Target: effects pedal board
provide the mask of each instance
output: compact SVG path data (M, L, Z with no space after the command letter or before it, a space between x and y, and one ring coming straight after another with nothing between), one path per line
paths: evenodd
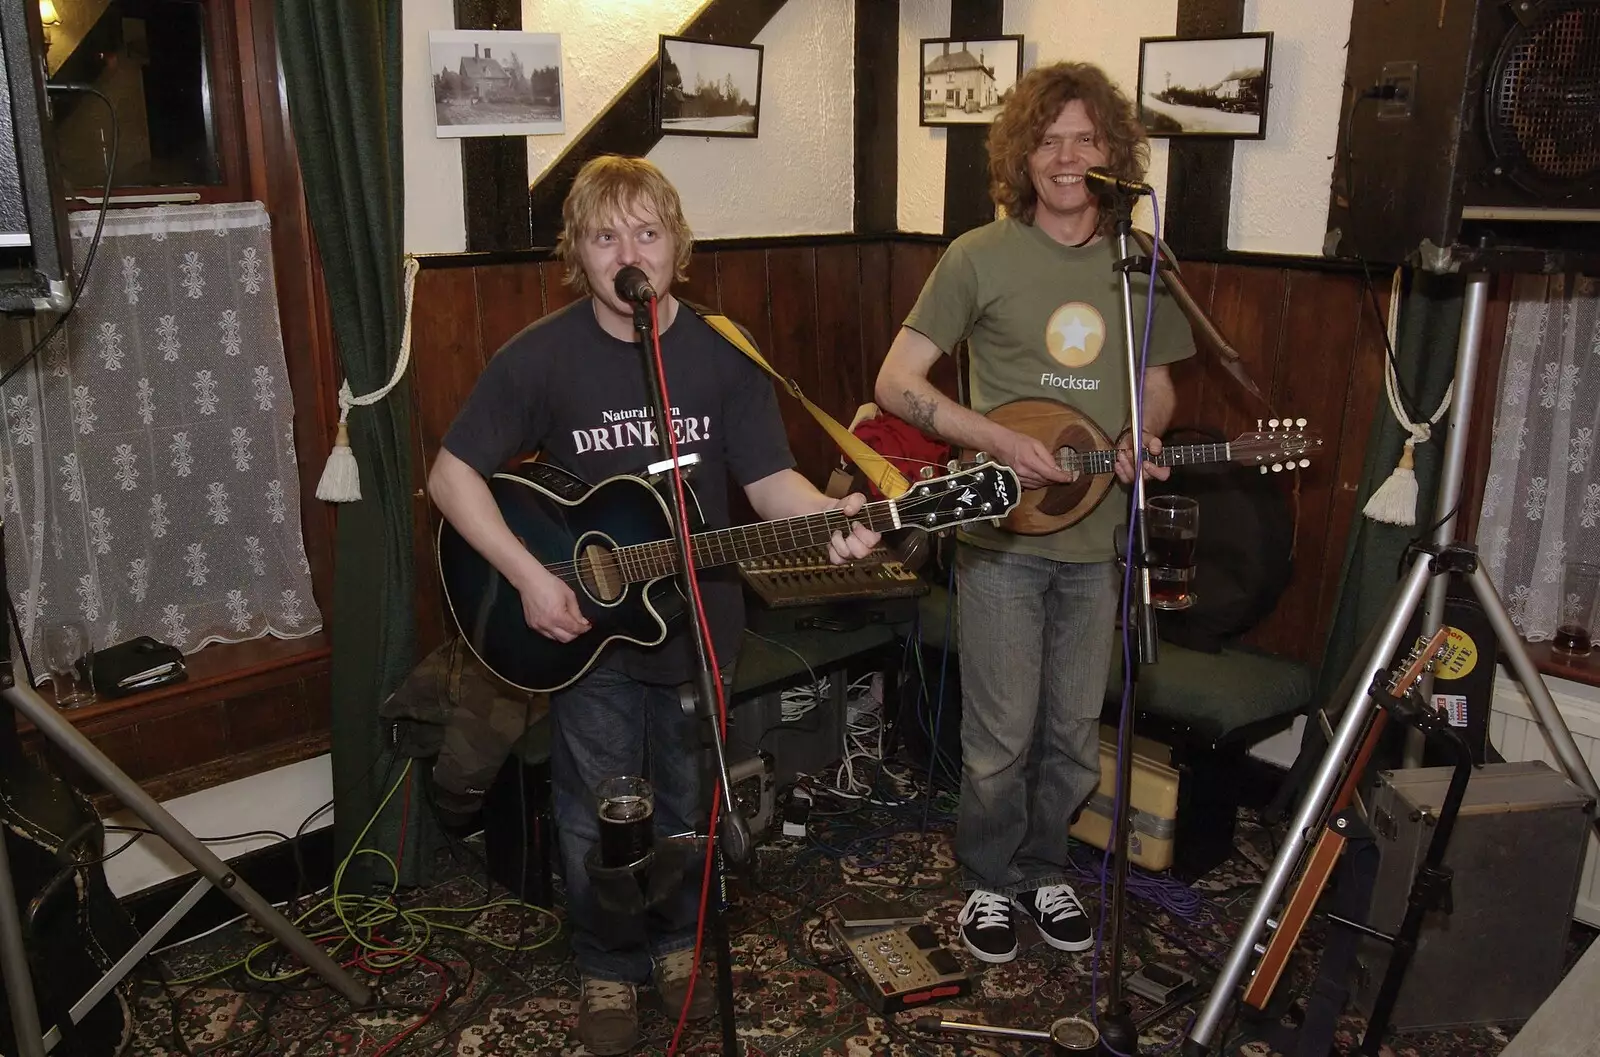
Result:
M888 1014L971 993L971 982L955 955L941 944L931 928L924 923L888 927L876 926L848 927L831 908L827 913L830 932L840 947L848 952L857 971L865 981L868 1003L878 1012Z

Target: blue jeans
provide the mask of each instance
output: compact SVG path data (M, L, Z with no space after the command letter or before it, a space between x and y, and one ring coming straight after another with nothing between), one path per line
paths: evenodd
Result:
M1073 817L1097 787L1100 775L1098 726L1109 673L1119 584L1115 563L1070 563L961 545L957 559L961 679L963 776L955 845L964 887L1015 895L1067 880L1068 831Z
M647 776L654 793L654 833L658 839L692 830L703 831L700 787L698 721L681 710L678 688L640 683L612 669L599 667L567 689L551 695L552 742L551 751L552 792L567 898L568 921L576 960L582 975L641 984L652 977L652 957L693 946L701 875L699 868L689 868L678 891L641 915L631 917L602 909L585 868L585 857L599 839L596 789L603 780L622 775Z

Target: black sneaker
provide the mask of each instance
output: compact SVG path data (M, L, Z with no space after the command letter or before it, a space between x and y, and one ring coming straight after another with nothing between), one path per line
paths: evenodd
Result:
M1013 902L1034 921L1042 938L1055 949L1073 952L1086 950L1093 946L1094 936L1092 924L1073 888L1067 884L1046 885L1032 892L1024 893Z
M979 960L992 964L1006 963L1014 959L1018 952L1017 939L1011 916L1011 900L997 893L980 889L972 892L958 918L964 945Z

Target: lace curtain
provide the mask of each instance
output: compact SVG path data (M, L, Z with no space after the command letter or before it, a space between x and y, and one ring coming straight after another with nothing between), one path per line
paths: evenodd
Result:
M1514 624L1529 641L1550 639L1558 622L1564 562L1600 560L1600 474L1596 468L1595 441L1600 422L1600 290L1592 276L1528 276L1515 279L1493 429L1492 450L1477 537L1487 570L1501 592Z
M146 633L192 653L209 643L310 635L321 627L301 532L293 415L273 278L268 215L259 202L112 211L78 308L33 364L20 371L0 391L6 426L0 444L8 581L29 655L38 659L44 627L66 619L83 622L96 649ZM97 217L90 211L71 218L75 260L83 260Z

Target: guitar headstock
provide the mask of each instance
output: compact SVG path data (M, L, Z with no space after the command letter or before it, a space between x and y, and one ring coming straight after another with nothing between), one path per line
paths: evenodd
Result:
M1444 648L1449 639L1449 628L1441 626L1427 642L1415 644L1404 660L1394 669L1386 686L1386 692L1396 699L1402 698L1430 667L1433 661Z
M999 520L1011 512L1020 500L1021 490L1016 473L1010 468L991 460L955 470L941 477L920 480L894 501L902 526L933 531L987 519Z
M1247 465L1259 466L1262 473L1282 471L1308 467L1310 463L1309 454L1321 448L1322 440L1317 434L1306 431L1307 419L1273 419L1266 420L1266 426L1258 419L1256 431L1242 434L1230 444L1229 450L1232 461Z

